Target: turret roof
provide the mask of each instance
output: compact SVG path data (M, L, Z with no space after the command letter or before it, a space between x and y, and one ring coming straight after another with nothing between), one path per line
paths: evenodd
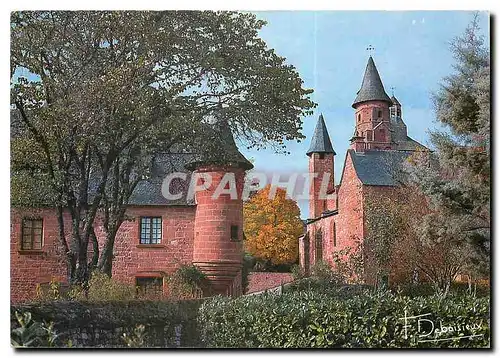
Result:
M372 57L370 56L367 64L361 87L357 94L356 98L352 106L355 107L360 103L368 101L376 100L385 101L392 105L392 101L385 91L380 77Z
M334 150L325 124L324 119L322 114L320 114L318 121L316 125L309 149L306 154L309 156L313 153L333 153L335 156L336 154Z

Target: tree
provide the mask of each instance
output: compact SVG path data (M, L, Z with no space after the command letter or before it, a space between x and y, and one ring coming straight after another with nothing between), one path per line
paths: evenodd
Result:
M436 149L434 156L435 165L430 165L429 158L422 158L416 162L411 174L411 179L429 199L431 211L422 221L421 230L423 238L429 242L441 243L447 240L467 255L468 272L486 276L489 269L490 243L490 96L490 66L489 51L480 35L477 13L463 35L452 41L451 48L456 60L454 73L444 78L440 89L434 96L436 115L439 122L445 126L446 131L431 131L431 141Z
M290 264L296 262L298 257L298 238L303 232L303 224L300 218L300 210L296 202L286 197L286 190L281 188L276 188L276 195L270 199L271 185L267 185L244 204L243 212L244 214L245 250L258 259L270 262L273 264Z
M150 157L175 145L188 145L193 136L201 135L201 126L216 114L229 122L232 131L250 147L271 145L278 151L284 151L284 140L302 139L301 117L310 113L315 104L309 99L312 90L302 88L302 81L294 67L288 64L260 39L257 32L265 23L251 14L232 12L145 11L141 12L121 11L36 11L32 12L12 12L11 20L11 103L17 112L13 117L12 168L13 205L30 206L32 197L45 194L43 204L57 208L60 244L66 254L69 278L72 283L82 283L89 279L87 249L90 241L98 249L94 228L96 218L101 214L107 236L100 257L93 257L91 264L110 274L114 237L124 219L128 200L138 182L146 177ZM70 213L70 234L66 237L65 209Z
M438 289L446 289L465 266L466 258L462 248L454 244L452 238L442 233L430 241L423 236L423 230L426 226L424 221L430 218L434 218L436 212L431 210L427 198L418 187L407 182L400 181L399 186L391 188L376 195L368 196L366 204L366 229L367 235L364 245L365 260L379 279L384 276L390 279L391 284L400 284L411 283L416 279L415 274L420 275L418 281L429 281ZM428 156L429 153L415 153L414 156Z

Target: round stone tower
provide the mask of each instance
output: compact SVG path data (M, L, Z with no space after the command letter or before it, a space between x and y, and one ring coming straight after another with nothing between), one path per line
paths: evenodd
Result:
M237 296L242 294L241 278L243 247L243 207L242 194L244 183L245 171L254 167L238 150L228 124L225 120L219 120L212 125L207 126L202 144L198 150L199 154L185 167L193 172L192 178L198 186L204 186L204 189L196 191L195 196L196 208L194 232L193 264L206 274L211 284L212 293L226 295Z

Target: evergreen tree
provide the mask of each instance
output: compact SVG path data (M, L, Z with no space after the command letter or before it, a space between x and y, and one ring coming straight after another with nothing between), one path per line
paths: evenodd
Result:
M455 58L454 73L444 78L440 90L433 96L437 120L444 125L445 131L431 131L431 141L435 148L432 158L437 160L431 162L424 156L415 161L411 177L429 198L431 213L423 217L420 232L424 241L431 245L447 241L456 245L457 250L468 253L469 273L485 275L489 267L490 243L490 67L489 50L480 34L477 13L463 35L454 39L450 46Z

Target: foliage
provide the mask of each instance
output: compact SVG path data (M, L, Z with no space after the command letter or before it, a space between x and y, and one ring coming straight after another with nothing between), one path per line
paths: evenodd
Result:
M56 207L58 211L59 242L65 256L71 283L81 284L87 281L90 274L89 265L111 275L114 241L117 232L125 217L125 208L138 182L149 177L154 156L178 148L189 151L193 139L204 135L203 127L215 116L229 122L232 131L250 147L273 145L277 151L284 151L286 140L302 140L302 117L309 114L316 105L309 99L313 90L305 89L296 69L266 45L258 36L258 31L266 24L252 13L196 11L16 11L11 13L11 106L17 109L12 119L12 203L17 206L38 205L43 198L48 200L42 204ZM93 229L97 217L102 217L102 226L106 234L106 241L100 253ZM88 260L88 245L93 244L95 256ZM62 209L68 209L71 219L64 223ZM71 233L67 241L65 234L66 230Z
M245 250L258 259L271 262L273 264L278 264L295 263L298 257L298 238L303 232L303 224L300 218L300 210L296 202L286 197L286 190L276 187L272 188L271 185L268 185L249 200L244 203L243 214L244 212L244 230L246 238L245 245ZM274 197L269 197L276 190Z
M207 347L214 348L361 348L386 348L409 347L416 348L447 347L489 347L490 341L489 316L489 297L481 298L469 296L436 296L411 298L386 292L382 293L363 291L363 293L349 296L340 292L337 296L311 292L294 292L281 295L265 294L234 299L219 297L207 300L201 307L198 319L201 336ZM469 339L429 342L418 342L417 321L408 321L405 339L405 312L407 317L430 313L426 318L435 322L435 328L439 328L440 324L466 327L466 324L477 324L481 326L473 332L482 336ZM464 332L456 333L430 334L428 339L458 336L465 336ZM430 326L423 329L429 330Z
M254 266L256 261L254 257L250 255L245 253L243 256L243 260L242 273L241 272L242 278L242 291L244 295L247 292L249 283L249 274L252 270Z
M332 269L328 263L324 261L321 260L317 262L311 267L311 276L316 279L322 281L327 281L325 282L333 281L335 280L334 271L333 273Z
M479 34L478 13L463 35L454 39L451 44L451 50L456 60L453 73L443 79L440 90L433 96L437 120L444 126L445 130L431 132L431 141L436 150L431 160L425 158L415 161L411 175L411 179L429 199L431 212L423 217L420 227L420 234L424 240L430 244L447 242L460 250L465 261L467 273L482 277L488 276L490 256L490 226L491 222L490 203L491 189L490 168L490 61L488 44Z
M181 265L176 271L176 272L169 277L168 282L169 292L171 297L180 298L199 298L210 294L210 287L209 282L205 274L199 270L199 268L193 265Z
M62 298L61 289L61 283L56 280L53 277L49 283L49 286L47 290L44 290L40 284L37 284L36 289L36 300L40 301L53 300L58 300Z
M298 280L303 279L306 275L304 269L299 265L296 264L291 267L291 273L294 280Z
M354 245L345 247L332 253L332 260L334 264L334 271L337 282L342 283L358 284L364 281L364 266L363 245L357 237L353 237L351 241Z
M11 330L11 345L15 347L36 347L40 346L47 347L54 347L59 336L54 329L54 325L53 322L47 323L43 323L32 320L31 313L29 312L22 312L15 311L15 316L17 321L18 327Z
M74 286L69 293L69 297L74 300L95 302L104 301L121 301L134 300L136 297L136 291L134 286L114 280L102 272L94 271L91 276L90 280L86 286Z
M136 300L134 301L108 301L102 302L80 301L57 301L11 306L11 320L15 323L15 312L29 313L33 321L42 322L48 321L53 322L53 330L62 333L55 342L55 346L78 346L93 347L97 346L114 347L126 347L128 343L124 339L123 333L137 345L142 338L144 347L174 347L178 341L178 331L175 327L182 326L180 337L180 345L184 347L198 347L200 342L196 323L196 319L202 300L160 301L148 301ZM38 346L47 346L46 338L43 338L43 343ZM144 331L142 335L140 329L136 330L142 324ZM86 332L86 338L81 337ZM39 334L44 334L41 329Z
M122 337L127 346L127 347L134 348L139 348L144 347L146 338L145 330L145 326L141 324L142 325L137 325L134 329L132 333L123 333L123 337Z

